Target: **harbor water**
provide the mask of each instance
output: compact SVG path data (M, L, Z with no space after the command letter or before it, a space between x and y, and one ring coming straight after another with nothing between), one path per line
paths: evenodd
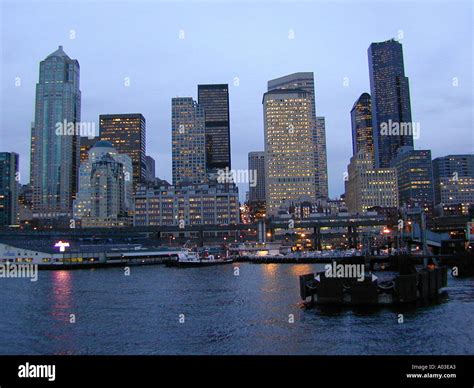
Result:
M293 264L257 264L241 263L205 268L167 268L161 265L130 268L129 277L123 268L64 271L40 271L37 282L26 279L0 279L3 301L0 316L0 354L57 355L71 355L262 354L365 355L458 354L474 354L474 278L458 279L449 276L446 291L437 303L417 307L347 308L325 308L305 309L300 300L298 276L323 268L317 265Z

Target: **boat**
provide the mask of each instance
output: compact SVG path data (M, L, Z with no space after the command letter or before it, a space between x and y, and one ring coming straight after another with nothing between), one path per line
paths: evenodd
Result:
M177 256L171 257L167 260L166 259L165 265L168 267L205 267L218 265L229 264L233 262L233 258L219 258L212 254L203 256L198 256L200 255L196 252L188 249L184 249L179 252Z

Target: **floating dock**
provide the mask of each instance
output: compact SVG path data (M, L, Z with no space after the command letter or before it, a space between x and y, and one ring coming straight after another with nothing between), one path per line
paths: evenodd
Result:
M327 276L327 272L312 273L300 276L300 295L303 300L311 305L325 304L330 305L392 305L418 302L438 298L441 289L447 286L447 279L448 267L425 268L411 273L402 273L389 280L381 281L372 273L361 278L349 277Z

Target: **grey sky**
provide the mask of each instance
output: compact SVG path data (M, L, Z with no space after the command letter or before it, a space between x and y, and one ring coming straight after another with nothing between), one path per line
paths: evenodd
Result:
M62 44L71 58L78 59L81 67L82 121L98 121L98 114L142 112L147 120L147 153L157 160L157 176L171 180L171 97L191 96L197 99L197 83L228 83L230 87L232 168L247 168L247 152L263 149L263 123L261 99L269 79L300 71L313 71L315 75L317 115L326 116L326 131L330 196L335 197L343 193L343 175L351 155L350 108L362 92L369 92L367 49L370 43L396 37L402 32L406 75L410 80L413 121L420 122L421 136L414 147L432 149L433 157L454 153L474 153L472 61L473 49L472 2L343 1L332 3L319 1L309 2L236 1L231 3L208 1L178 2L125 1L115 2L42 2L1 0L0 151L20 152L22 182L27 183L29 175L30 124L34 119L34 99L40 61ZM124 86L124 77L130 77L130 87ZM15 86L15 77L21 77L21 86ZM184 31L185 39L179 39L180 30ZM458 79L458 86L453 86L453 77ZM239 78L239 86L234 85L235 76ZM241 195L248 188L241 184ZM343 85L346 76L350 85ZM76 39L70 39L71 29Z

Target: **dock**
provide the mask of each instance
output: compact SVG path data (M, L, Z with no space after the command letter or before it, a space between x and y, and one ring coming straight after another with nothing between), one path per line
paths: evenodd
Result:
M369 305L373 306L382 305L392 305L412 303L436 299L439 295L441 290L447 286L448 266L436 266L415 270L412 263L407 261L400 265L400 273L390 280L380 281L372 271L364 275L362 279L351 276L336 276L323 272L305 274L299 277L301 299L311 305ZM355 264L343 264L349 266Z

